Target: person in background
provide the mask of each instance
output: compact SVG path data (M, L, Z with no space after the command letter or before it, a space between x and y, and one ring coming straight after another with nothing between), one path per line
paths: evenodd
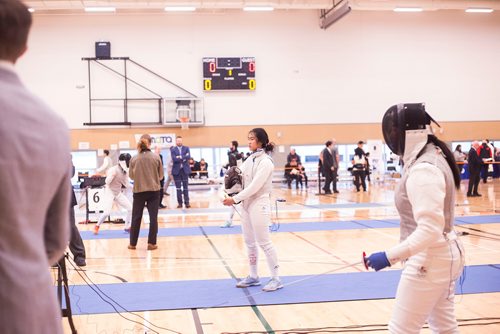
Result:
M469 174L469 179L468 186L467 197L479 197L482 195L478 193L478 186L480 182L480 176L481 166L482 162L479 156L478 152L480 145L478 141L473 141L471 147L469 151L467 160L468 164Z
M162 164L159 156L151 151L151 137L147 134L143 134L137 146L138 154L130 160L129 176L134 182L133 191L132 222L130 232L130 243L128 248L132 250L136 249L144 207L147 206L150 219L147 250L154 250L158 248L157 243L158 221L159 198L158 193L160 189L160 180L164 177Z
M69 248L73 256L75 264L81 267L86 266L86 253L84 244L77 226L76 227L76 222L74 206L78 204L74 190L70 181L71 191L70 212L69 216L70 230L70 237ZM71 177L75 176L75 168L72 162L72 173Z
M488 140L483 140L478 152L482 163L480 174L483 180L483 183L487 183L488 176L489 172L489 168L490 164L489 163L493 161L493 153L488 142Z
M188 178L191 172L191 170L188 162L191 158L190 154L190 150L188 146L183 146L183 139L181 136L177 136L176 141L176 146L171 147L171 156L173 161L172 174L173 175L176 187L178 207L176 208L182 208L183 202L186 208L190 208L188 184Z
M164 194L164 190L165 178L164 176L160 181L159 203L159 207L160 209L164 209L168 207L162 203ZM160 159L162 166L162 170L163 168L163 157L161 153L161 147L157 145L155 148L155 152L160 158Z
M437 138L432 132L431 121L437 124L425 110L425 105L420 104L401 104L390 107L383 117L382 125L384 140L391 150L402 157L404 162L404 171L395 193L395 202L400 218L400 243L383 252L374 253L365 259L366 265L378 271L402 261L404 266L398 286L392 314L388 328L390 333L416 334L420 332L426 320L432 333L458 333L458 327L454 311L455 282L461 274L464 264L464 248L454 228L454 217L456 190L460 188L460 176L452 153L446 144Z
M228 155L228 163L229 167L235 166L239 166L243 161L244 154L239 152L238 149L239 144L237 140L233 140L229 149L227 153Z
M370 152L366 152L365 155L365 159L366 163L365 172L366 178L368 182L371 182L371 178L370 176L371 172L370 167Z
M308 177L307 177L305 169L302 164L299 163L297 168L299 172L299 177L300 183L299 181L301 188L303 185L303 180L305 184L305 188L309 187L308 186Z
M241 165L242 164L244 155L238 151L238 147L239 145L238 141L234 140L233 140L229 149L227 153L228 155L228 163L225 170L229 170L230 167L236 166L236 167ZM224 228L228 228L232 226L233 224L233 220L236 210L234 206L231 206L228 218L220 227Z
M97 235L100 227L105 220L110 214L114 203L123 208L126 209L127 213L124 230L130 233L130 228L132 213L132 205L126 195L122 191L123 188L130 188L130 183L128 175L129 166L130 166L131 155L127 153L122 153L119 157L119 164L108 170L108 173L105 182L105 187L103 199L103 212L94 228L94 234Z
M104 150L103 153L104 153L104 157L102 165L98 168L96 170L96 174L101 175L106 175L108 170L109 169L113 166L111 158L109 156L110 153L109 150Z
M337 190L338 175L338 171L340 160L336 139L334 138L333 137L332 142L331 151L333 159L332 170L332 185L333 193L339 193L338 188Z
M166 165L167 165L166 171L168 176L164 186L164 192L166 196L170 196L169 192L168 194L168 189L173 179L172 170L173 165L173 161L171 156Z
M296 160L297 163L301 163L301 159L300 155L297 154L295 149L291 147L290 152L287 157L287 163L289 163L293 160Z
M461 175L462 172L463 166L466 158L466 154L462 152L462 148L460 144L458 145L457 145L453 153L456 163L457 161L457 166Z
M299 183L301 183L300 174L300 172L298 168L298 164L296 160L292 159L289 163L286 164L284 170L285 168L284 174L287 184L287 185L290 190L292 180L295 180L296 184L296 189L300 188L299 187Z
M199 163L196 161L192 157L188 160L189 168L190 166L190 171L189 178L196 178L198 175L199 167Z
M361 186L366 193L366 184L365 180L366 176L366 167L367 163L366 162L365 153L362 147L363 147L364 142L359 140L358 146L355 150L352 162L353 166L352 171L354 178L354 184L356 188L357 192L359 192Z
M274 163L269 155L274 149L274 144L270 142L266 131L262 128L253 128L248 135L248 143L251 154L240 167L243 177L243 190L232 197L226 197L223 201L223 205L230 206L242 202L241 218L242 222L242 231L247 249L250 268L250 274L235 285L239 288L261 285L257 268L258 260L258 245L264 251L272 279L264 286L263 291L268 292L283 288L278 272L279 265L276 251L270 237L269 226L271 222L271 200L272 182Z
M325 143L325 147L321 153L320 158L322 162L323 172L325 179L325 184L323 188L326 194L332 194L332 191L330 190L330 186L333 180L334 174L334 158L332 154L332 149L333 143L330 139Z
M199 168L199 177L200 179L204 177L207 178L208 178L208 163L202 158L198 164Z
M71 174L70 142L68 128L62 118L55 113L42 101L31 93L24 85L16 72L14 65L27 49L27 42L32 19L27 7L19 0L1 0L0 5L0 139L2 146L0 153L0 178L2 185L0 196L0 211L1 215L0 234L0 315L1 333L63 334L61 310L54 287L54 281L48 268L61 260L69 241L70 229L69 205L71 200L70 178Z

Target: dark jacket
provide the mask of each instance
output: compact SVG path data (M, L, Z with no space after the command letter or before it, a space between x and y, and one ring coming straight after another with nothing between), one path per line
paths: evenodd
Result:
M323 173L328 172L326 171L330 172L332 167L333 167L334 162L334 158L329 148L328 147L324 147L326 148L323 151L323 161L322 165L323 169Z
M469 171L474 170L479 170L482 162L476 150L472 147L471 148L468 154L468 160L467 158Z
M191 173L191 169L188 162L191 157L190 154L190 149L186 146L182 146L180 150L178 146L172 146L171 149L171 155L173 163L172 171L172 175L177 176L180 172L182 168L186 176Z

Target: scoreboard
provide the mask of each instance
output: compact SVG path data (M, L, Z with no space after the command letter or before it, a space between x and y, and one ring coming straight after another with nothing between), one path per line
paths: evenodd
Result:
M205 57L203 60L203 87L204 91L223 90L256 90L255 69L255 57Z

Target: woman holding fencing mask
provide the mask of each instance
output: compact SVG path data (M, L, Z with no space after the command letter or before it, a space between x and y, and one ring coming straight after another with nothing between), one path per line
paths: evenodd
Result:
M269 142L268 136L265 130L261 128L255 128L248 133L248 142L249 148L252 153L239 168L242 174L243 189L237 194L231 197L226 197L223 201L224 205L229 206L242 202L241 218L243 235L247 248L250 267L250 275L238 282L236 286L240 288L244 288L261 284L257 273L258 255L258 245L264 251L271 274L271 280L264 286L263 291L274 291L283 287L278 275L278 261L276 251L270 239L269 227L271 219L271 205L270 196L272 188L272 176L274 168L274 164L271 158L267 153L273 151L275 145Z
M364 259L367 265L378 271L399 261L403 261L404 265L396 296L396 300L389 326L390 333L419 333L427 319L431 331L442 333L459 333L454 311L454 300L455 282L462 272L464 261L463 247L454 230L455 189L460 187L460 176L452 153L448 147L434 135L430 126L431 121L439 126L425 110L424 104L399 104L389 108L384 116L382 124L383 132L386 143L392 151L402 157L404 164L403 175L395 192L395 204L401 218L400 233L400 243L384 252L375 253Z

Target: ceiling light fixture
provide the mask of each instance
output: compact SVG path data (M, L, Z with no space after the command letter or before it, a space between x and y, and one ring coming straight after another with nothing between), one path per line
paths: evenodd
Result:
M35 9L33 8L28 8L28 11L31 13L35 12Z
M168 6L164 8L165 11L170 12L191 12L196 10L196 7L190 6Z
M414 7L398 7L393 9L394 12L422 12L423 10L422 8Z
M116 12L116 8L114 7L85 7L85 12Z
M465 11L465 12L470 13L492 13L493 11L493 9L489 8L467 8Z
M274 7L268 6L246 6L242 8L244 9L242 10L247 11L273 11L274 9Z

